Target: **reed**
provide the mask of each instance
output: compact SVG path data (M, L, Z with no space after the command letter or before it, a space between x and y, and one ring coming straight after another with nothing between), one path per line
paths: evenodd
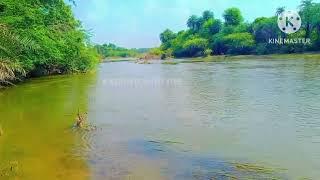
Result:
M5 60L1 58L0 59L0 88L2 84L3 85L12 85L12 82L19 80L19 76L25 76L26 74L25 70L23 69L19 63L11 62L9 60Z
M79 109L77 114L75 126L78 128L84 128L85 124L85 120L86 120L85 114L79 112L81 111Z

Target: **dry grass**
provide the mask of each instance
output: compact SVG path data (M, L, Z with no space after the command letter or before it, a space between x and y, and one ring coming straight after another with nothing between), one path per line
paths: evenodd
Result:
M19 78L17 76L18 73L21 76L25 76L26 74L25 70L17 63L14 63L7 60L4 60L0 58L0 86L3 85L12 85L12 82L15 81L19 80Z
M80 113L80 111L79 109L77 115L76 120L75 127L79 128L83 128L85 125L86 115L85 117L86 113Z

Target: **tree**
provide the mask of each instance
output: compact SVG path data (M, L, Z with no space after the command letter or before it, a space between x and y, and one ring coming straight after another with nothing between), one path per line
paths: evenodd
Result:
M196 15L191 15L193 16L190 16L187 22L187 26L191 29L194 30L195 29L198 18Z
M175 38L176 37L175 32L174 34L171 30L167 29L162 33L160 35L160 39L162 43L166 43Z
M310 38L311 32L313 27L312 26L312 21L313 13L312 9L314 4L313 1L314 0L302 0L300 7L300 13L302 20L303 18L302 24L304 27L306 32L305 37L306 38Z
M171 41L170 48L166 51L170 50L172 51L172 55L176 57L189 57L185 54L187 54L183 46L186 41L193 38L194 36L194 32L193 34L192 30L185 30L187 31L182 31L178 32L176 38ZM163 46L162 44L161 46Z
M169 48L171 46L171 42L176 36L176 34L170 30L168 29L165 30L165 31L160 34L160 39L162 43L162 47L164 50Z
M213 53L219 55L228 53L227 52L228 48L225 43L224 38L225 34L222 32L220 32L216 34L213 37L213 42L211 44L211 48L213 49Z
M223 16L225 20L225 25L237 26L238 25L243 22L243 18L241 14L241 11L237 8L230 8L226 10L225 9Z
M165 51L170 50L175 57L189 57L198 56L202 54L254 54L289 53L319 50L320 44L320 3L315 3L311 0L303 0L299 10L304 23L301 30L293 34L288 35L280 31L277 24L277 16L267 17L262 17L255 19L255 21L251 23L243 22L243 18L239 9L235 8L226 9L223 15L224 21L223 25L219 19L214 19L212 11L204 11L200 17L194 15L190 16L187 22L188 30L178 32L177 34L167 32L167 36L160 37L162 41L165 39L171 39L166 43L162 42L161 48ZM276 44L269 43L269 39L276 39L280 37L284 38L287 37L294 39L301 38L304 36L312 39L312 44L285 44L280 46ZM280 15L285 9L285 7L279 7L276 11L276 15Z
M98 55L91 45L86 31L82 28L81 24L74 16L70 6L66 4L64 0L40 0L36 1L24 0L17 1L7 0L2 0L1 3L0 22L10 29L10 32L20 39L24 41L28 39L39 47L35 49L24 49L18 52L13 53L19 55L16 60L26 72L29 76L33 76L73 72L84 72L94 67L95 64L98 63ZM0 56L4 56L5 52L0 52ZM14 61L10 60L11 64Z
M110 43L108 44L96 45L95 48L100 55L104 58L111 57L134 57L138 55L139 53L137 49L128 49L121 47L116 46L115 44Z
M203 22L205 22L209 20L209 19L213 19L214 17L214 15L212 11L207 10L203 12L202 15Z
M314 27L315 31L313 36L315 42L314 47L315 45L314 49L317 50L320 45L320 3L314 3L312 8L311 9L312 14L312 18L311 22L313 27Z
M254 36L256 41L260 43L266 43L271 38L277 38L279 34L278 26L277 25L277 21L276 17L269 18L261 17L262 18L258 18L252 23L253 33Z
M206 39L202 38L199 38L195 37L193 38L188 40L184 43L183 47L185 51L187 56L189 57L202 56L204 55L204 51L208 45L208 41Z
M278 7L276 10L276 16L278 16L284 12L285 11L285 7L283 5L282 7Z
M222 24L220 20L211 18L212 19L207 20L204 24L202 28L202 32L203 36L204 36L208 37L217 33L221 30L222 26Z
M197 17L196 15L191 15L193 16L190 16L187 22L187 25L192 31L197 32L200 28L202 24L202 18Z
M233 33L235 34L230 34L226 36L223 38L228 48L228 52L231 54L250 54L253 49L255 42L253 36L249 33Z

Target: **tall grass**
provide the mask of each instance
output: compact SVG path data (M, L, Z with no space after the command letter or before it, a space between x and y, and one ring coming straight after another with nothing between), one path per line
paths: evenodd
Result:
M5 85L12 85L12 82L19 80L18 76L17 75L21 76L25 76L26 74L25 70L22 68L20 64L6 60L0 58L0 87L4 86Z

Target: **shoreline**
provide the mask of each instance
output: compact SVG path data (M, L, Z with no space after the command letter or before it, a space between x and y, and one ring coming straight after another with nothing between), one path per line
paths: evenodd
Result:
M155 64L151 62L153 61L157 61L162 62L158 64L171 65L176 65L182 63L187 63L210 62L220 62L228 60L249 60L253 59L265 61L266 60L297 60L302 59L319 60L320 62L320 52L315 52L313 53L307 53L285 54L281 54L259 55L223 55L215 56L201 57L189 58L191 57L185 58L176 58L164 60L154 59L146 60L149 62L150 60L150 63L136 63L139 64ZM105 59L100 63L119 62L134 62L138 60L138 58L131 57L127 58L114 57L114 58ZM23 79L23 80L18 82L13 86L28 82L28 80L33 79L44 77L51 77L65 75L79 74L77 73L69 73L65 74L54 74L43 76L28 78ZM10 88L10 86L0 86L0 90ZM92 70L85 73L79 73L82 74L91 73L91 72L96 70Z
M134 61L138 59L139 58L133 57L127 57L123 58L119 57L113 57L109 58L106 58L102 60L102 63L107 62L119 62L130 61Z
M204 57L196 57L174 58L162 60L158 59L149 59L146 61L155 61L153 60L161 61L163 65L164 64L173 64L184 63L205 62L211 62L229 60L248 60L252 59L265 60L283 60L288 59L286 60L305 59L319 59L320 61L320 52L315 52L313 53L302 53L284 54L280 54L258 55L219 55ZM115 58L108 58L103 60L102 63L109 62L120 62L131 61L135 61L139 60L139 58L131 57L129 58L125 58L117 57Z
M307 59L316 59L320 60L320 52L315 52L317 53L307 53L287 54L280 54L260 55L228 55L210 56L206 57L186 58L181 58L181 61L178 63L183 63L202 62L211 62L229 60L248 60L252 59L261 60L288 60ZM167 60L165 61L169 61L171 60Z

